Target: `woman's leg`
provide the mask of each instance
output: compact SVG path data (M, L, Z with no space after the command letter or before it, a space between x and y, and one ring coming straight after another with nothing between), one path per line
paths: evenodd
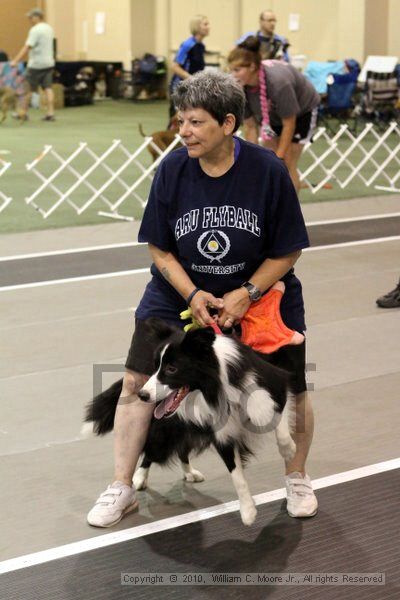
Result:
M284 161L289 171L290 176L297 193L299 193L301 184L298 173L297 169L297 165L304 146L303 144L295 143L291 143L286 155ZM270 140L263 142L263 146L274 151L276 154L279 144L280 137L277 137Z
M314 423L313 413L310 400L306 392L296 395L296 430L293 436L297 445L296 453L292 460L286 462L286 472L285 483L287 491L287 508L288 514L292 517L311 517L315 515L318 509L318 502L313 490L311 480L307 474L305 465L306 461L313 437Z
M148 378L147 376L128 370L125 371L122 390L118 403L115 415L114 424L115 441L114 446L114 455L115 467L113 481L99 497L87 516L87 520L90 525L101 527L110 527L118 523L122 517L135 509L138 503L136 499L135 489L132 485L133 473L145 443L154 407L153 404L143 402L139 400L137 394Z
M114 423L114 432L115 436L114 447L114 458L115 464L114 479L122 482L130 486L132 485L132 478L140 455L143 449L146 439L154 408L153 404L146 403L139 400L137 394L149 377L126 369L123 381L123 385L121 395L117 406Z
M298 162L302 152L304 145L299 143L292 143L289 148L287 158L285 158L285 162L287 166L293 183L297 193L299 193L301 184L297 168Z
M277 151L279 140L278 136L269 140L264 141L262 145L266 148L267 148L274 151L276 153Z
M296 429L293 435L296 445L296 453L291 461L286 462L286 474L294 472L298 472L305 476L305 464L313 438L314 426L314 417L310 398L306 391L295 396L296 404Z

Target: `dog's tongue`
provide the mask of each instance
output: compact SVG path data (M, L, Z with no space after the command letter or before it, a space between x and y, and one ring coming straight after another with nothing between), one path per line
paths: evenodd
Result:
M155 418L160 419L167 413L169 412L173 405L178 392L179 391L175 390L172 392L163 400L157 405L154 411L154 414Z

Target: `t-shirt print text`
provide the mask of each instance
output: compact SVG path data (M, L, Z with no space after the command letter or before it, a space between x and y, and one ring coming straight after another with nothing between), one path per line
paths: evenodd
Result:
M193 209L184 214L183 216L178 218L175 227L175 237L178 241L181 237L197 230L199 226L203 229L215 229L219 227L225 227L247 231L260 238L261 233L258 224L258 215L247 209L230 205L224 205L217 207L204 207L201 211L200 216L200 209Z

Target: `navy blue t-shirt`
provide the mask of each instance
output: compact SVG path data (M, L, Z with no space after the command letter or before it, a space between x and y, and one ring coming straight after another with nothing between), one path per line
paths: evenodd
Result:
M285 165L273 152L240 139L240 153L232 167L221 177L210 177L202 170L198 159L189 158L186 148L181 148L170 153L161 163L154 179L138 236L139 241L149 243L165 251L173 253L196 286L219 297L236 288L249 279L266 258L281 257L309 246L308 238L298 199ZM165 279L153 264L151 268L152 278L137 309L136 317L140 319L156 316L179 324L179 312L186 308L185 301ZM281 306L282 317L287 326L300 331L305 331L303 298L300 283L291 270L283 279L286 289Z

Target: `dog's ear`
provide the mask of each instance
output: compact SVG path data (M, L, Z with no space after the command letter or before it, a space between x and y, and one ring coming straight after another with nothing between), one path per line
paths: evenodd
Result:
M160 319L155 317L147 318L145 322L146 328L146 332L151 336L155 338L161 342L169 338L175 333L181 330L170 325L164 321Z
M182 343L182 347L189 350L191 349L195 349L200 347L205 348L210 348L213 343L215 339L216 335L214 331L210 326L206 328L202 328L189 331L185 336Z

